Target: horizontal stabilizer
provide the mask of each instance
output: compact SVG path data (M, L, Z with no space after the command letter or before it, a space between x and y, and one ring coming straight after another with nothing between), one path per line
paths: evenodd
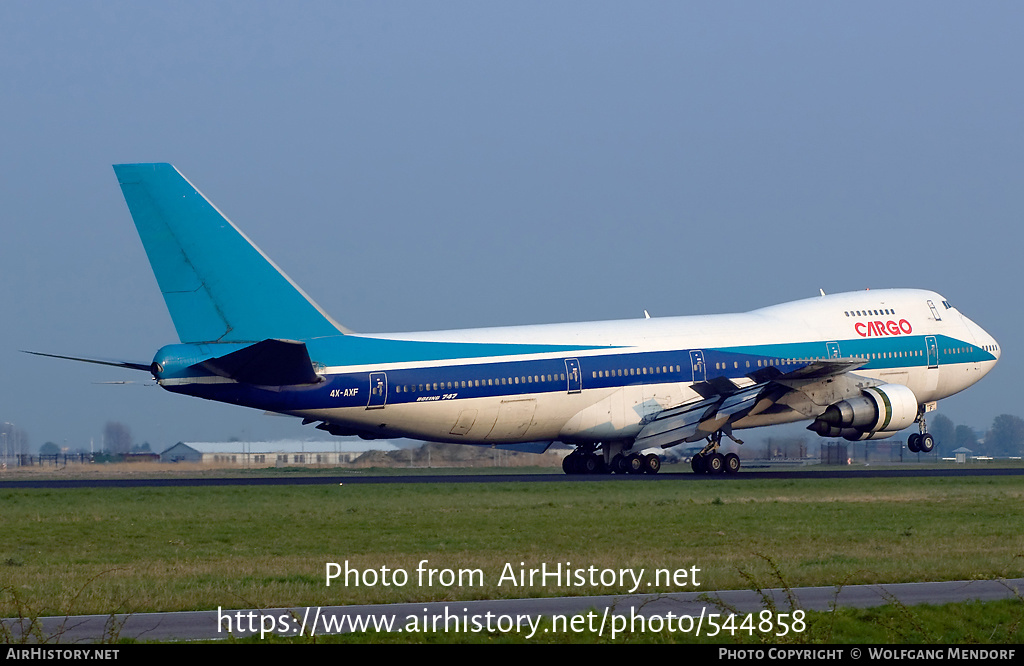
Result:
M244 383L265 386L276 386L312 384L322 381L315 371L304 343L290 340L268 339L228 354L203 361L195 365L219 376L226 377Z

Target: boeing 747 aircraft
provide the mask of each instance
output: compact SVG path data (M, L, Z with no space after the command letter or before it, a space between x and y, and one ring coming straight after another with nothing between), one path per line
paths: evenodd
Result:
M150 372L162 387L173 392L295 416L333 435L424 440L544 451L556 440L577 447L562 464L566 473L656 473L660 467L659 455L641 452L705 441L691 465L696 473L736 473L741 465L737 455L718 452L724 436L736 440L734 430L808 420L817 435L855 440L887 437L916 424L907 444L911 451L929 452L934 446L924 418L937 402L974 384L993 368L1001 353L997 341L936 292L912 289L876 290L820 296L739 314L653 318L618 321L374 335L355 334L328 316L171 164L115 165L114 169L181 342L160 348L151 363L93 361Z

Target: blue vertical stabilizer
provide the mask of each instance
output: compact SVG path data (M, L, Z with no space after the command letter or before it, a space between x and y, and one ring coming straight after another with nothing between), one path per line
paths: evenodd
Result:
M181 342L254 342L272 338L303 340L348 332L327 315L185 178L171 164L114 165L114 169Z

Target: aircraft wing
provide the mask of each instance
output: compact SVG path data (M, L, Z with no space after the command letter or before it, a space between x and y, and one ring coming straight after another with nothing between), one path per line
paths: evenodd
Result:
M737 415L747 413L754 405L758 396L767 384L756 384L729 395L722 395L697 399L674 408L667 409L660 413L642 429L634 442L633 448L639 450L656 447L667 448L681 443L697 441L720 429Z
M810 362L790 371L784 371L775 366L760 369L749 375L754 381L787 380L820 379L837 376L861 367L868 362L866 358L852 357L838 358L821 359Z
M729 430L730 424L747 416L759 414L772 406L788 393L801 390L803 386L830 379L861 367L868 360L859 358L839 358L813 361L791 371L784 371L774 366L760 369L747 375L757 383L742 388L727 378L714 378L708 381L696 383L692 387L701 397L658 413L641 431L634 442L633 448L639 450L656 447L667 448L683 443L699 441L719 430Z

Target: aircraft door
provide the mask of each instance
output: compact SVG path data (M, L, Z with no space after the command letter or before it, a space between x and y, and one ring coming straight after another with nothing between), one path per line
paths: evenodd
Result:
M706 381L706 369L703 352L702 350L691 350L690 354L693 382L697 382Z
M369 379L370 387L367 409L380 409L385 407L387 396L387 382L386 373L382 372L370 373Z
M567 374L567 389L568 393L580 393L582 389L582 384L580 368L578 359L565 359L565 363Z
M841 358L839 343L837 342L830 342L826 343L826 347L827 345L828 358L832 359L836 359Z
M937 340L935 336L926 336L925 339L927 358L928 368L937 368L939 363L938 358Z

